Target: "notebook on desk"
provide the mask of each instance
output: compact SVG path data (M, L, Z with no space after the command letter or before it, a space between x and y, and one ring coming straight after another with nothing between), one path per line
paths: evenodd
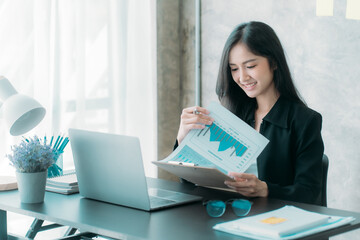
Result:
M88 198L139 209L149 211L201 200L201 197L168 190L160 189L148 188L143 165L139 139L134 137L96 132L74 129L69 129L69 135L79 187L80 194Z

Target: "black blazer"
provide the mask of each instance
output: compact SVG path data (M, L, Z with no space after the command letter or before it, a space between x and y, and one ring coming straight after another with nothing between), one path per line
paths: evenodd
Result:
M267 183L270 197L314 204L320 204L322 171L322 159L324 151L324 146L321 134L322 118L320 114L313 110L307 107L280 97L268 114L264 118L260 128L260 133L270 140L264 150L257 159L258 173L259 179ZM254 115L245 120L248 124L253 126L254 119Z
M324 151L324 146L321 134L322 118L320 114L313 110L305 106L280 97L268 114L263 119L260 129L260 133L270 141L263 151L257 159L258 175L259 179L266 182L268 186L269 193L268 197L294 201L321 205L322 158ZM245 120L250 126L254 127L254 113ZM174 151L177 147L179 142L175 142Z

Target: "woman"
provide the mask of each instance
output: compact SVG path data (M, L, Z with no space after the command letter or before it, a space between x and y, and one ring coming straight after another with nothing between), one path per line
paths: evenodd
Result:
M298 94L293 82L281 43L272 28L262 22L249 22L237 26L227 39L223 52L217 81L216 92L221 103L232 112L263 135L270 141L253 166L245 173L228 173L234 178L235 182L224 182L230 187L246 197L271 197L320 205L321 181L322 174L321 165L324 148L321 133L322 118L320 114L307 107ZM191 129L200 129L212 123L213 119L208 116L209 110L199 107L191 107L183 110L177 140L179 144ZM199 114L193 114L195 109Z

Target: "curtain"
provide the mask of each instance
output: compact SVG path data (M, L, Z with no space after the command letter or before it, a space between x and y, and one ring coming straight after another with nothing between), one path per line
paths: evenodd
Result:
M155 51L156 47L155 0L6 0L0 0L0 74L8 78L19 92L34 97L46 108L47 113L43 121L27 135L51 136L66 135L68 128L76 128L135 136L139 137L147 176L156 176L156 169L150 162L156 159L156 74ZM4 155L10 151L10 146L20 141L22 137L12 137L8 132L0 115L1 140L0 153L0 174L10 174L15 171L10 167ZM73 163L70 144L64 149L64 168L73 168Z

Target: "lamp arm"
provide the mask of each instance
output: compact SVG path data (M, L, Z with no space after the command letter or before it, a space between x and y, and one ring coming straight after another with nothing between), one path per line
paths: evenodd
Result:
M4 101L9 97L15 94L17 94L17 92L8 79L2 76L0 76L0 99Z

